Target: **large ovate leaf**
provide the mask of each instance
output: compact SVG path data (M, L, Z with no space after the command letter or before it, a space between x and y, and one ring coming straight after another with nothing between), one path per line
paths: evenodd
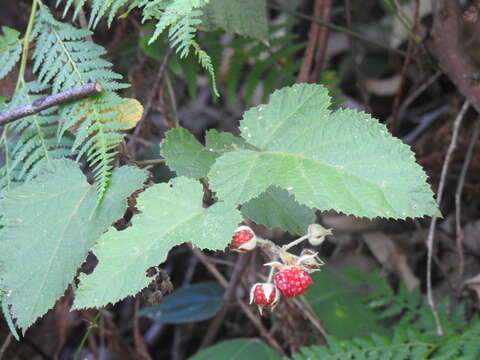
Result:
M145 316L156 322L173 324L180 323L186 323L206 320L215 316L220 309L223 303L224 288L215 282L201 282L176 290L170 294L158 305L143 308L138 314L140 316Z
M245 338L243 339L238 339L225 341L202 350L187 360L244 360L242 359L280 360L281 358L276 352L261 341L254 338L249 339Z
M217 250L224 249L230 241L236 227L242 218L238 210L226 203L218 202L206 209L202 204L203 192L202 185L197 181L183 177L178 177L169 182L155 185L138 196L137 206L141 213L132 219L132 226L123 231L118 231L112 228L100 238L94 248L94 252L99 262L92 274L88 275L82 274L74 303L74 308L100 307L110 303L114 303L130 295L134 295L147 285L152 280L146 276L146 270L163 262L171 248L189 241L196 247Z
M89 250L100 235L115 221L121 218L127 206L127 197L142 185L146 177L146 173L136 168L124 167L115 170L112 175L111 185L105 196L104 200L97 208L97 196L94 185L89 184L76 163L66 159L53 161L33 180L5 193L0 202L0 212L3 216L2 221L5 225L0 234L0 261L4 270L2 286L4 291L9 295L5 297L18 327L25 329L52 307L72 281L78 268L85 259Z
M270 187L258 197L253 199L241 206L241 213L257 223L265 225L269 227L278 227L295 234L305 234L309 225L315 222L316 218L314 211L306 206L298 204L293 197L286 190L275 187Z
M216 159L225 153L242 149L258 150L255 147L245 142L245 140L230 133L213 130L208 131L205 137L205 148L187 129L172 129L167 132L161 151L166 160L167 165L179 175L194 178L205 177ZM242 213L258 223L271 227L279 227L289 232L298 234L306 232L307 226L315 221L314 211L304 205L300 205L286 190L272 187L256 198L251 200L242 206Z
M298 84L275 92L267 105L260 105L246 112L240 125L242 138L260 150L240 150L223 154L212 167L209 175L210 185L220 199L233 204L242 204L257 196L273 185L287 189L299 203L322 210L334 210L348 214L366 217L406 218L440 214L424 172L415 161L415 156L408 146L392 136L383 125L366 113L343 108L332 113L329 109L330 99L324 86L311 84Z
M266 0L210 0L204 9L206 16L206 21L208 27L218 27L228 32L232 32L240 35L254 38L263 41L267 41L269 33L267 19Z

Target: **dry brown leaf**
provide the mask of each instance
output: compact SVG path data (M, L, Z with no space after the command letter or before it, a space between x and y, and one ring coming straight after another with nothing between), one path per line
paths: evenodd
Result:
M368 91L376 95L381 96L391 96L395 95L398 91L400 86L402 77L399 73L398 75L385 79L368 79L365 81L365 85Z
M476 255L480 255L480 220L466 224L463 230L464 235L463 239L463 243L464 247Z
M360 218L352 216L334 215L322 215L322 222L326 228L333 228L334 233L341 232L356 232L369 231L376 228L378 229L380 225L379 221L375 219L374 220L370 220L366 218Z
M417 287L420 283L419 279L414 275L409 266L406 255L399 249L391 238L380 232L372 232L363 234L364 239L369 248L380 263L388 270L396 272L405 283L407 287L410 291Z
M467 280L466 280L463 285L464 289L472 291L476 294L478 303L480 304L480 274L477 275Z

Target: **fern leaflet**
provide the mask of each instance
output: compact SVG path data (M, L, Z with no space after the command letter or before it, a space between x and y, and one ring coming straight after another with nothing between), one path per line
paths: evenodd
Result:
M370 274L348 269L343 271L347 278L355 283L368 285L372 289L370 293L362 298L362 302L370 309L374 310L379 320L394 320L400 325L413 327L420 331L435 333L435 324L430 307L418 288L409 291L402 282L396 294L383 276L376 272ZM440 300L437 305L441 323L445 329L449 329L453 332L466 326L465 308L463 305L451 306L450 298L446 297Z
M476 320L468 327L462 333L447 337L447 339L439 343L438 348L433 355L432 359L439 360L461 360L480 359L480 349L478 345L480 341L480 321Z
M0 68L0 79L6 76L12 69L18 61L22 52L22 48L19 37L20 33L13 29L3 26L2 29L4 35L0 35L0 64L2 64Z
M410 293L402 283L397 295L384 278L377 272L370 274L364 273L350 269L344 269L343 274L354 284L370 285L371 293L361 298L366 306L377 311L380 319L394 321L393 334L387 337L374 334L360 338L356 338L348 340L340 340L332 336L327 337L328 346L312 346L302 348L299 353L293 355L293 360L342 360L346 359L355 360L365 359L372 360L404 359L413 360L468 360L480 358L480 349L478 345L480 338L480 322L478 318L473 318L467 327L464 306L460 305L452 308L448 298L444 298L437 304L437 308L443 328L446 334L440 337L436 335L436 325L429 306L418 289Z

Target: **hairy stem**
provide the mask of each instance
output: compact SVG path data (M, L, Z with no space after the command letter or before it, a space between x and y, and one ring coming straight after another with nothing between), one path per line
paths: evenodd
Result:
M15 90L18 90L25 82L24 76L25 74L26 66L28 58L30 39L33 28L34 23L36 14L39 4L39 0L33 0L32 6L28 23L27 27L23 41L23 49L19 73L17 80L16 86Z

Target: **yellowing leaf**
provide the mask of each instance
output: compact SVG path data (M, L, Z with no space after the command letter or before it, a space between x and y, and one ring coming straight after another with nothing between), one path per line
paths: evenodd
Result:
M115 111L119 113L119 117L114 120L117 122L123 122L127 125L121 130L127 130L135 127L139 120L141 119L143 111L143 107L141 103L137 100L132 98L125 98L122 104L118 106L104 110L105 111Z
M141 118L143 113L143 107L141 103L137 100L132 98L124 98L122 103L119 105L101 110L100 113L105 114L111 112L116 112L117 116L111 118L105 119L101 118L100 121L103 123L113 122L120 123L125 123L125 126L120 128L119 130L127 130L135 127ZM82 117L83 118L68 129L75 135L81 123L87 118L92 115L90 110ZM81 107L79 111L91 102L87 100Z

